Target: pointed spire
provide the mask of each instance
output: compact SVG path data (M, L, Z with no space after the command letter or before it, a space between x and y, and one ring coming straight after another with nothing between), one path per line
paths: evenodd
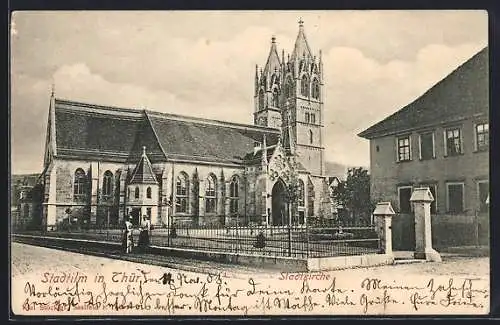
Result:
M304 22L301 17L299 20L299 32L297 36L295 44L294 49L291 56L292 60L302 56L309 58L312 58L311 51L308 44L305 34L304 29Z
M267 61L264 70L264 74L267 75L274 72L275 68L280 67L281 64L277 50L276 41L276 37L273 35L271 39L271 46Z
M258 95L259 85L258 67L258 66L257 64L255 67L255 96L257 96Z
M51 85L51 97L54 97L55 95L55 82L53 81Z
M156 184L158 183L150 162L146 154L146 148L144 145L142 148L142 155L140 160L136 166L133 172L131 177L130 184Z
M319 67L319 72L321 80L322 83L323 77L323 66L322 55L322 51L320 48L319 53L319 64L318 69Z

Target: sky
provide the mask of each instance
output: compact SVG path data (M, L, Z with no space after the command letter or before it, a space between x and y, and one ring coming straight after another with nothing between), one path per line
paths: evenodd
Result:
M291 53L298 31L298 21L302 18L308 43L314 55L318 55L321 48L324 67L324 141L326 160L346 165L369 167L369 142L356 135L360 132L410 103L468 59L487 45L488 38L487 11L361 11L145 11L100 11L14 12L11 21L11 166L13 174L42 172L42 168L50 93L53 84L56 97L90 103L152 110L249 124L253 123L255 65L264 66L269 53L272 35L276 37L278 52Z

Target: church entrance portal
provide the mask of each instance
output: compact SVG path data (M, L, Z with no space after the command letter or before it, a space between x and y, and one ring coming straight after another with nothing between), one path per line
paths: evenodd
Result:
M280 180L278 180L273 187L272 192L272 225L278 226L287 224L287 212L285 196L286 196L286 190L284 182Z

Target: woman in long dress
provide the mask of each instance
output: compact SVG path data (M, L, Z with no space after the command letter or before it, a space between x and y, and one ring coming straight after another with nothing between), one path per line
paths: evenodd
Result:
M141 227L141 230L139 240L139 246L142 252L146 251L145 250L149 245L150 241L149 237L150 229L150 222L148 217L147 216L143 216L143 223Z
M132 235L133 226L131 220L133 218L129 217L125 222L125 232L124 237L125 247L125 251L126 253L130 253L132 252L133 244L133 233Z

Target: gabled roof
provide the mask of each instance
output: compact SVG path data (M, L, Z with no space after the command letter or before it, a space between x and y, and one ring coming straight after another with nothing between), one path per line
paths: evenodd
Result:
M135 163L139 160L142 146L146 146L148 150L148 157L152 163L171 159L242 164L243 158L248 152L252 152L256 141L261 142L265 133L269 146L278 142L279 130L270 128L176 115L136 109L102 106L59 99L55 99L55 120L57 157L78 159L83 157L87 159L99 159L111 161Z
M302 22L300 22L298 35L297 36L292 54L290 59L293 60L297 58L300 59L304 57L307 59L308 58L312 58L312 53L309 46L305 35L304 28Z
M169 114L162 114L154 112L148 112L148 117L161 145L165 152L168 158L222 162L227 162L241 164L244 160L246 153L253 152L255 142L261 142L265 133L269 145L276 144L279 136L279 131L275 129L259 127L223 122L188 118Z
M405 107L364 131L358 134L361 137L370 139L398 132L408 131L416 128L456 121L479 114L488 114L489 108L489 77L488 46L460 66L414 101Z
M153 170L150 162L146 154L146 147L143 147L143 152L140 160L137 164L133 172L130 180L130 184L158 184L158 183Z

